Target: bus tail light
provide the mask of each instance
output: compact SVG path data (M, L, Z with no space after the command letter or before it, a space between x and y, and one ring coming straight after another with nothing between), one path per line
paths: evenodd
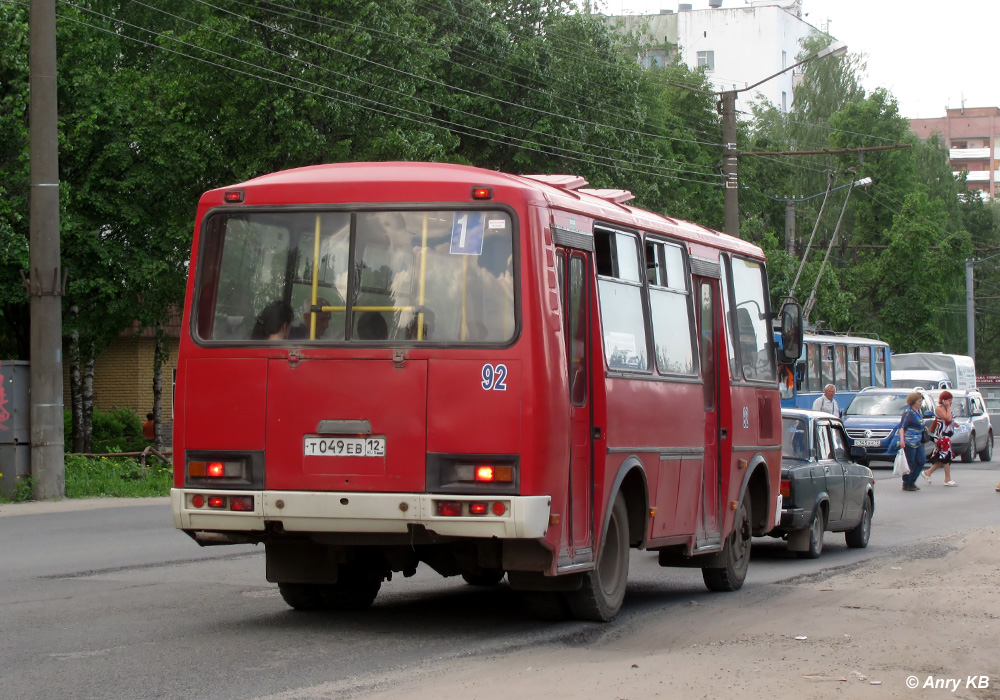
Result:
M233 511L253 511L254 507L254 500L253 496L233 496L229 498L229 508Z
M439 516L454 517L459 517L463 515L461 502L451 501L440 501L437 508Z
M494 502L492 508L494 515L499 516L503 516L506 512L506 504L503 502Z
M455 481L464 482L510 484L514 482L514 467L510 465L480 464L456 464L455 469Z
M468 495L492 504L492 499L486 501L487 496L514 495L519 494L520 484L520 460L517 454L440 454L428 453L426 467L426 490L431 493L454 495Z
M790 480L786 479L782 479L780 482L780 495L784 498L790 498Z
M488 187L474 187L472 190L472 199L477 200L488 200L492 199L492 189Z
M208 508L217 508L222 509L225 505L225 498L218 496L211 496L207 498Z
M488 512L488 504L480 502L474 502L469 504L469 513L472 515L486 515Z
M224 192L224 201L227 203L242 203L244 200L244 190L228 190Z
M242 460L212 461L192 461L188 463L188 476L193 478L216 479L243 479L247 477L246 462Z

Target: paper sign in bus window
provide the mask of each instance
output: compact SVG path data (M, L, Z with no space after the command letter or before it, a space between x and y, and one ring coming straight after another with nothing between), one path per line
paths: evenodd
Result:
M450 246L450 253L461 255L481 255L483 250L484 234L484 217L482 212L457 212L453 224Z

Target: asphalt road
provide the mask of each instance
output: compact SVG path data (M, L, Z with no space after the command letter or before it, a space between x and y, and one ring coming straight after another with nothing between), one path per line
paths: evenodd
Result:
M639 623L711 594L704 589L698 569L660 569L654 553L633 551L628 592L622 612L612 623L541 622L527 615L518 596L504 586L480 590L421 568L415 577L387 582L371 610L352 614L313 614L292 612L264 579L263 549L249 546L202 548L173 528L168 506L161 499L147 504L76 509L42 512L35 505L0 507L0 699L99 698L103 699L176 698L232 699L342 697L375 683L384 671L535 645L558 639L581 645L604 635L624 636ZM918 493L903 492L888 469L877 470L876 507L870 546L864 550L847 549L842 536L829 534L820 560L798 560L777 539L757 539L745 591L786 584L797 577L849 566L868 558L919 548L922 539L998 523L1000 494L993 492L1000 475L999 461L957 466L954 476L959 488L925 487Z

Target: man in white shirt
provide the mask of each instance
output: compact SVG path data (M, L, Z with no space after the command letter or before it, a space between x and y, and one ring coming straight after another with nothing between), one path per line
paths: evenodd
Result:
M836 392L836 388L834 384L827 384L824 389L824 395L816 399L811 408L815 411L821 411L840 417L840 412L839 406L834 397Z

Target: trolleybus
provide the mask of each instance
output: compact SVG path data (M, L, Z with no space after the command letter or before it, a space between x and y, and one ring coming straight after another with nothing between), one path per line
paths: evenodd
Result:
M815 400L822 396L826 385L834 384L836 388L836 397L841 409L845 408L860 390L870 386L879 387L891 386L890 379L891 353L889 344L881 340L848 335L813 333L806 333L803 338L802 352L798 360L792 365L782 366L778 372L783 406L811 409Z
M205 193L198 206L177 371L172 509L175 525L201 544L263 543L267 576L290 606L299 610L365 608L392 574L412 575L419 565L484 586L501 582L580 619L608 620L619 610L625 592L631 548L656 550L661 566L698 566L710 590L737 590L746 576L752 537L770 531L780 516L781 419L765 262L759 247L707 228L630 207L625 191L587 189L579 176L518 176L458 165L422 163L356 163L315 166L275 173ZM800 354L790 338L801 338L801 310L792 303L780 311L789 358Z

